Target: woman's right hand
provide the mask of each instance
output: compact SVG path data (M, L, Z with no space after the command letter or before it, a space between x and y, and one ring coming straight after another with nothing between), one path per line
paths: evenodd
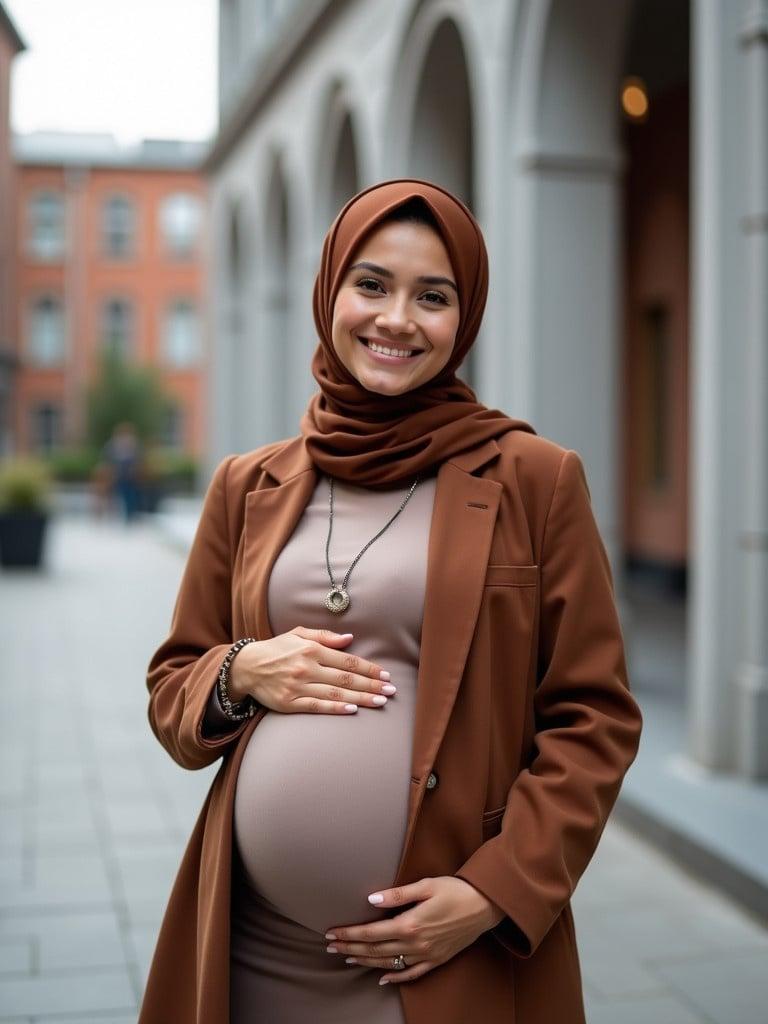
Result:
M230 665L228 690L233 701L239 701L250 695L263 706L281 713L349 714L356 712L358 706L377 707L387 703L387 695L396 691L388 681L389 675L380 666L343 650L352 638L351 634L341 634L328 630L298 626L287 632L268 640L249 643L238 652Z

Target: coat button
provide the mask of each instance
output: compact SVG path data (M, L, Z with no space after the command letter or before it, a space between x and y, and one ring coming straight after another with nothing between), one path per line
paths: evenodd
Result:
M437 786L439 781L438 776L434 772L430 772L427 779L426 788L431 790Z

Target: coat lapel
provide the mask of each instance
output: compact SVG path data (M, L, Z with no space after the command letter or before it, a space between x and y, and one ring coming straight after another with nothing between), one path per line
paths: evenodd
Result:
M473 636L480 605L502 489L501 482L472 475L475 471L501 452L493 439L444 461L438 470L429 539L426 585L411 766L412 781L405 840L395 885L404 867L425 785L449 722ZM245 507L243 579L243 617L252 635L261 640L273 637L268 615L267 586L273 565L299 521L316 487L317 473L299 435L262 463L278 485L248 492Z
M262 464L278 479L279 486L261 488L247 493L245 502L242 608L243 618L252 636L261 641L274 636L268 616L268 583L273 565L295 528L310 500L317 481L317 474L311 463L305 464L300 452L295 452L289 457L283 457L278 463L273 456Z
M407 827L400 862L393 885L401 883L427 778L433 766L455 702L478 616L502 487L497 481L471 475L471 470L483 465L500 451L494 440L444 462L438 472L429 542L411 769L412 784L410 789Z

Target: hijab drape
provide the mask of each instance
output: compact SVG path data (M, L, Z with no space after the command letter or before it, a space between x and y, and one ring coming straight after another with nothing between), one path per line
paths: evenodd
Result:
M536 434L532 425L480 404L473 389L454 374L474 342L481 324L488 291L488 258L480 227L467 207L447 190L420 179L394 179L371 186L350 199L337 215L325 238L313 293L313 315L320 339L310 367L320 389L313 394L299 424L310 458L321 471L333 477L375 489L405 483L461 451L517 428ZM451 358L436 376L403 394L389 396L366 390L339 359L332 342L333 307L338 290L357 247L385 215L416 196L424 200L437 221L455 275L459 294L460 318Z

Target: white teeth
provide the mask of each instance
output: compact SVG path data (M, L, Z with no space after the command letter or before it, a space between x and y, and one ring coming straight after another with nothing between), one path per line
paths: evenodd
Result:
M409 350L392 349L378 344L368 339L367 344L373 350L390 356L407 357L411 357L416 354L415 351Z

